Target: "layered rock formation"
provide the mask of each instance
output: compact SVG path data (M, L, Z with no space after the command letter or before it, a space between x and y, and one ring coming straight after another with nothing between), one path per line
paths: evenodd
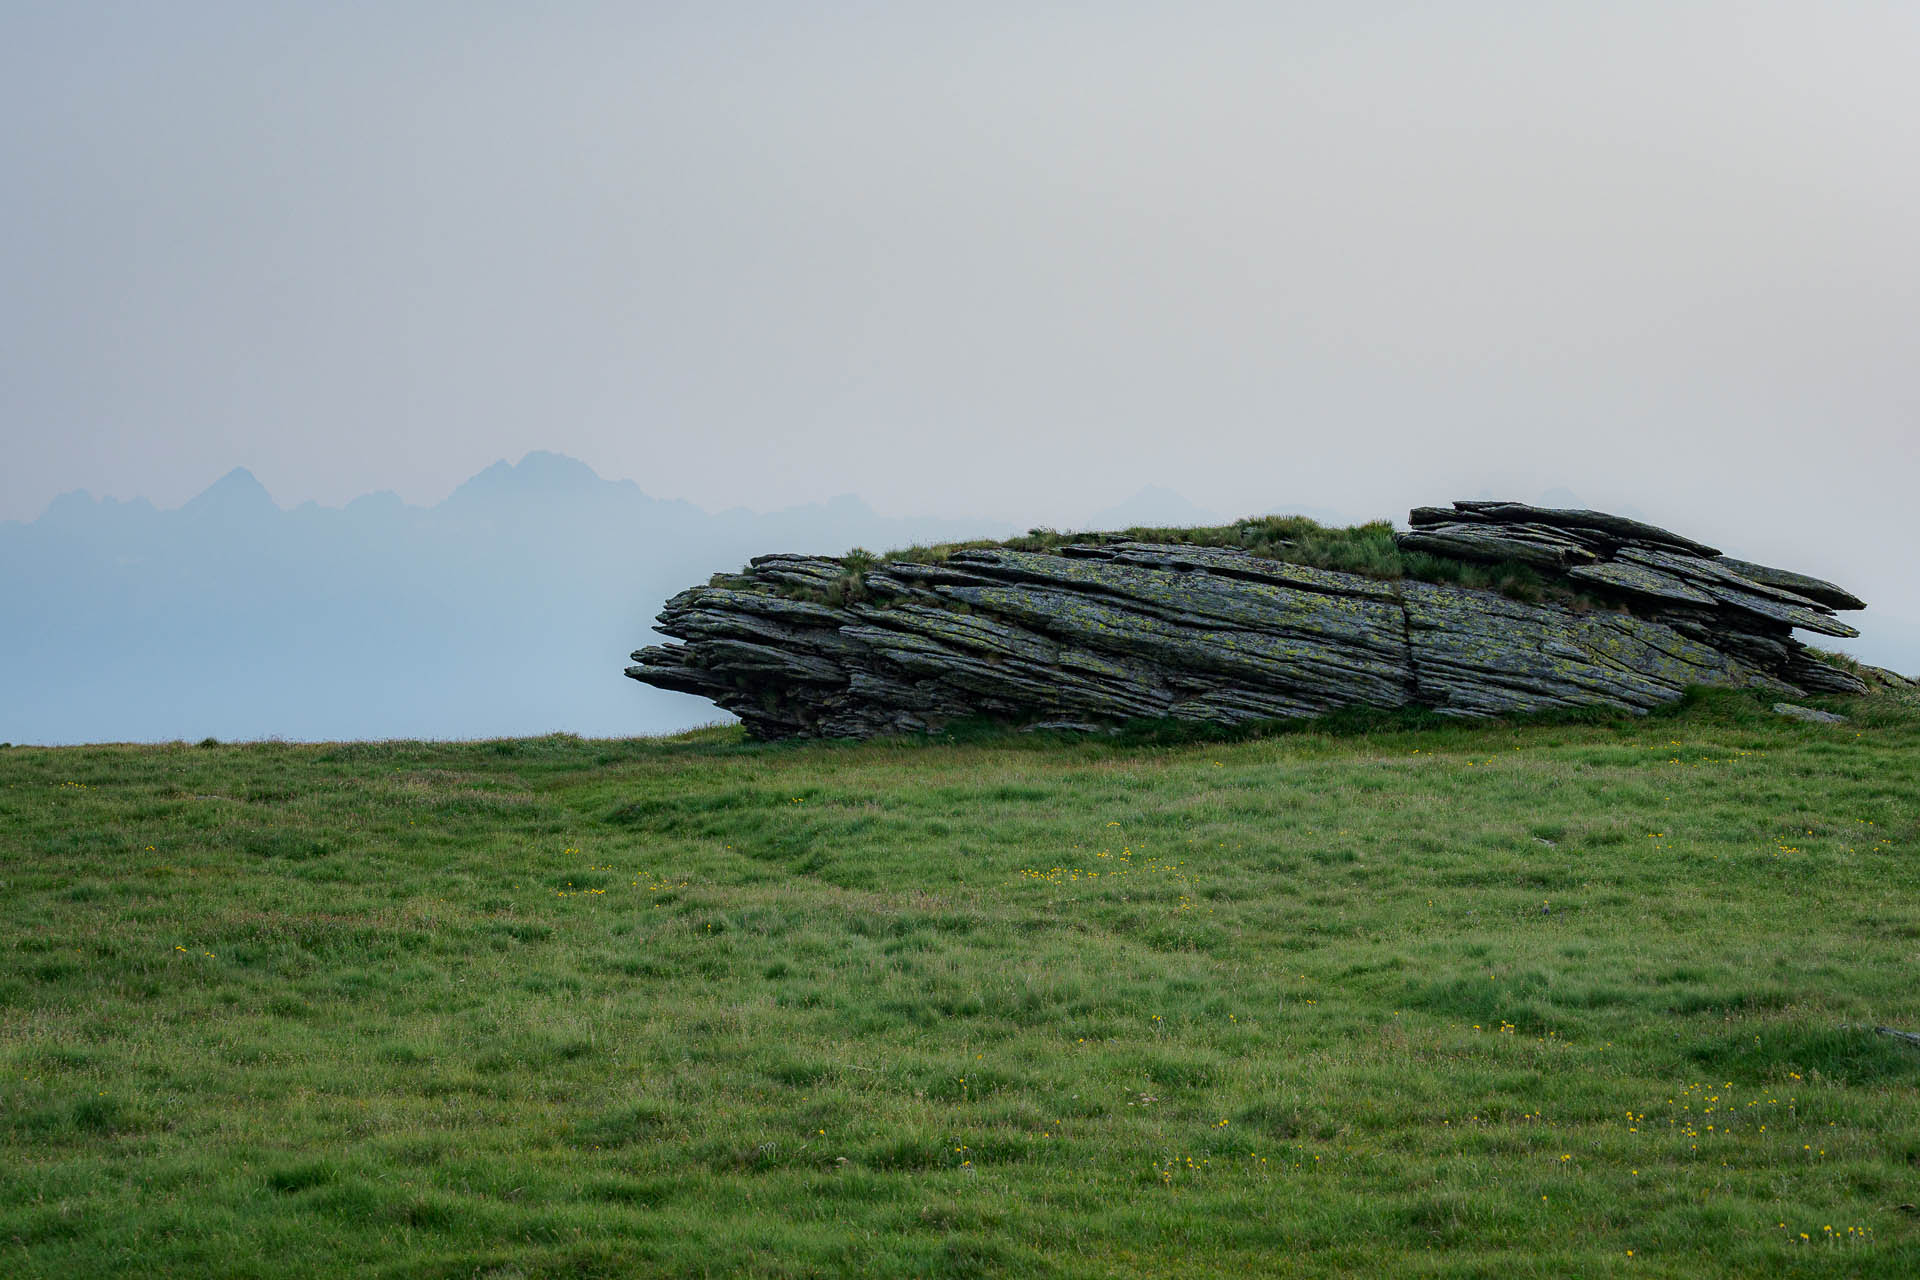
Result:
M1348 705L1421 706L1464 717L1596 705L1641 713L1697 685L1754 687L1787 694L1864 691L1859 679L1812 656L1791 634L1796 627L1838 637L1857 634L1832 615L1864 604L1833 583L1741 561L1661 528L1602 513L1487 502L1415 510L1399 548L1454 560L1526 565L1546 580L1557 602L1525 603L1491 592L1406 578L1388 581L1300 565L1235 547L1135 542L1106 534L1044 552L992 547L959 551L937 564L885 559L863 567L819 556L769 555L668 600L657 629L685 643L636 650L628 677L713 699L761 738L931 731L956 718L985 715L1021 724L1089 728L1140 717L1230 722L1323 714Z

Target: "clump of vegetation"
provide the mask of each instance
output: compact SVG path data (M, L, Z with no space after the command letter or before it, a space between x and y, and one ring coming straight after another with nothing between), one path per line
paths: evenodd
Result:
M1481 563L1399 549L1389 521L1375 521L1351 527L1326 526L1303 516L1273 515L1243 519L1230 525L1206 527L1135 526L1123 530L1067 532L1041 527L1005 540L981 539L911 546L880 553L857 547L840 558L844 576L819 588L783 583L774 588L787 597L837 607L871 600L865 576L892 563L941 564L960 552L999 549L1050 555L1062 555L1066 548L1136 542L1236 549L1271 560L1387 581L1412 580L1489 591L1526 603L1554 602L1582 611L1620 608L1619 604L1544 577L1531 566L1518 562ZM765 589L765 584L745 568L738 573L715 573L707 584L714 587Z
M1068 546L1101 545L1130 541L1241 549L1266 558L1386 578L1408 577L1393 542L1391 524L1382 520L1348 528L1332 528L1301 516L1263 516L1214 527L1168 527L1138 526L1112 531L1063 532L1049 528L1033 528L1027 534L1004 540L978 540L915 546L888 552L879 560L941 563L959 551L996 548L1055 555Z
M1142 542L1236 549L1276 561L1388 581L1413 580L1490 591L1527 603L1555 602L1581 609L1614 607L1589 594L1547 579L1530 566L1513 561L1485 564L1399 549L1390 521L1375 521L1351 527L1327 527L1304 516L1268 515L1211 527L1135 527L1115 531L1064 532L1042 527L1003 541L986 539L913 546L878 555L859 548L841 559L847 570L846 587L803 595L833 604L865 599L864 574L889 562L940 564L962 551L996 549L1058 555L1067 547Z

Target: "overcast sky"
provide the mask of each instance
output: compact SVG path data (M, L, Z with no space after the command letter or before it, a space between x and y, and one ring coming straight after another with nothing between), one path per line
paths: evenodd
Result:
M659 496L769 508L857 491L879 508L1066 524L1153 481L1229 514L1293 502L1399 516L1414 502L1569 487L1592 505L1630 504L1710 540L1914 601L1911 517L1920 445L1920 4L1704 3L807 4L131 2L0 3L0 518L31 518L68 488L177 504L234 465L249 465L281 502L337 502L382 487L428 502L496 458L559 449Z

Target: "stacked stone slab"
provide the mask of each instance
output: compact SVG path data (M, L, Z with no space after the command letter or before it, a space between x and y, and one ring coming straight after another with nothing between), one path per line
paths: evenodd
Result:
M1865 605L1833 583L1724 557L1714 548L1625 517L1490 501L1414 510L1402 550L1484 563L1519 562L1567 588L1570 603L1523 603L1498 594L1410 579L1385 581L1296 565L1230 548L1099 539L1045 553L999 548L964 550L937 564L885 560L857 575L836 558L772 554L667 601L657 629L683 643L636 650L630 678L712 699L759 737L853 737L934 730L957 718L983 716L1029 725L1088 729L1146 717L1225 723L1319 715L1352 705L1425 708L1470 717L1596 705L1641 713L1699 685L1758 688L1791 695L1865 690L1858 678L1812 656L1791 634L1796 627L1840 637L1857 634L1832 614Z

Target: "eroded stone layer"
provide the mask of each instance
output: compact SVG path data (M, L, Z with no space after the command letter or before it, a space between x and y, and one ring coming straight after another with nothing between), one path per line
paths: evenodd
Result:
M759 557L746 572L677 594L659 615L658 630L681 642L636 650L630 678L710 698L764 738L927 732L959 717L985 715L1025 724L1086 727L1156 717L1224 723L1319 715L1350 705L1421 706L1465 717L1594 705L1641 713L1697 685L1760 688L1793 695L1861 690L1855 676L1815 659L1791 636L1794 627L1851 636L1831 612L1861 604L1832 583L1721 557L1714 548L1626 518L1503 502L1416 509L1402 547L1456 558L1521 562L1586 594L1580 606L1522 603L1488 592L1415 581L1383 581L1285 563L1237 549L1118 541L1065 547L1055 555L1000 548L963 551L938 565L888 561L866 571L849 600L849 569L836 559L786 555Z

